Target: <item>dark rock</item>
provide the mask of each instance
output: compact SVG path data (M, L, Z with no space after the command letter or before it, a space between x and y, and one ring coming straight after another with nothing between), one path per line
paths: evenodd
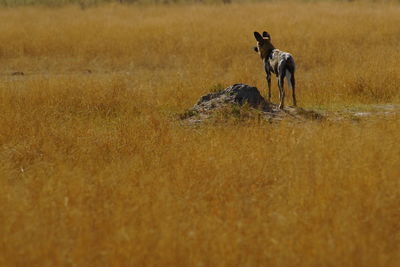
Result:
M24 72L20 71L15 72L11 73L12 76L19 76L19 75L23 76L24 74Z
M248 85L242 84L235 84L227 88L218 92L210 93L201 97L192 110L199 112L204 111L209 111L213 109L219 108L228 104L237 104L241 106L247 103L251 107L265 111L272 111L270 104L262 97L257 88Z

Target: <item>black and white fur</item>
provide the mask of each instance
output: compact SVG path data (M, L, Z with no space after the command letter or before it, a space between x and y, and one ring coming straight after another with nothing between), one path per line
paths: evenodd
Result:
M264 63L264 68L266 73L266 77L268 88L268 92L269 102L271 99L271 72L275 74L277 78L278 82L280 102L279 107L282 110L284 106L285 91L284 90L284 80L285 76L292 91L293 103L294 107L298 104L296 103L295 88L295 64L292 54L276 49L272 44L270 35L264 31L262 36L259 32L254 32L255 39L257 40L257 45L254 49L260 56Z

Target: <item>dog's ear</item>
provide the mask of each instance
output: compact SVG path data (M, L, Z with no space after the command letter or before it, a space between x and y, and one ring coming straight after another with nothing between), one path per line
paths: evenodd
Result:
M271 38L268 32L264 31L262 36L266 39L271 40Z
M254 36L257 41L261 43L264 41L264 40L260 34L261 33L255 32L254 31Z

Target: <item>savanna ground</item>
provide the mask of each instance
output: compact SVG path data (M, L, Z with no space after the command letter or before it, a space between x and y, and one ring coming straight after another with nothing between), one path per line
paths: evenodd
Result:
M400 6L396 4L325 2L321 3L274 2L224 5L105 5L84 9L78 6L0 8L0 266L340 266L397 266L400 260L400 116L396 115L299 123L285 122L270 124L238 116L196 126L184 126L179 121L179 115L194 104L200 96L218 87L240 82L256 86L266 92L261 59L251 50L254 44L253 31L269 31L276 46L293 54L297 62L298 101L300 106L325 112L342 112L350 109L365 111L378 104L400 104L400 69L398 65L400 54ZM273 98L277 101L278 90L273 80ZM10 75L21 71L25 75Z

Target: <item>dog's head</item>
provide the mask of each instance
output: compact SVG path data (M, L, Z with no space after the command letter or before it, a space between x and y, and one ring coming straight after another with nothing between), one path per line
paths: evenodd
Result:
M274 47L271 42L271 38L269 34L265 31L264 31L262 36L259 32L254 32L254 36L257 41L257 46L254 47L254 51L258 53L262 57L260 58L265 58L270 52L270 51L274 49Z

